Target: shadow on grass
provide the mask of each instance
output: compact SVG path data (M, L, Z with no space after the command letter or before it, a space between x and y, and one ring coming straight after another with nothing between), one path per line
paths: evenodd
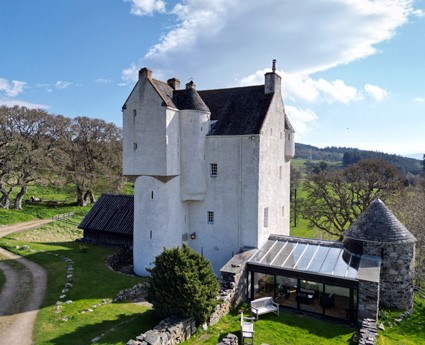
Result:
M97 342L103 344L116 344L121 342L125 344L131 338L135 339L135 337L151 329L156 325L157 321L154 317L153 311L149 310L136 316L121 314L117 316L114 320L106 320L101 322L79 326L72 331L51 339L47 340L47 344L64 345L87 344L94 343L94 339L98 338ZM129 339L122 339L122 333L130 334ZM72 320L67 322L72 323Z

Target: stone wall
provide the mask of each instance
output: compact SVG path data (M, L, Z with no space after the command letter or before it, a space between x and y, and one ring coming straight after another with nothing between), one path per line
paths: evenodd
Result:
M380 294L379 296L379 283L372 282L368 281L359 281L358 296L358 313L357 320L360 325L364 319L368 318L377 320L378 316Z
M382 257L382 261L380 279L380 305L389 308L394 308L404 310L411 310L413 307L414 270L415 254L415 247L414 243L387 243L365 242L363 248L365 254Z
M189 339L196 331L196 324L194 318L186 318L186 319L174 317L170 317L163 320L153 329L146 332L127 342L127 345L176 345Z

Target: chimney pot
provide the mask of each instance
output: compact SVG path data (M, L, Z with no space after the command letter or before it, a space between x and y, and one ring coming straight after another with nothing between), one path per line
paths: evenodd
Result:
M273 59L272 62L272 72L275 73L276 69L276 59Z

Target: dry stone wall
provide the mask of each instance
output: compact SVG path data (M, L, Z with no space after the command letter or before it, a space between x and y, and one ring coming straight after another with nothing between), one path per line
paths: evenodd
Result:
M410 310L413 308L414 284L414 269L415 247L414 243L387 243L365 242L363 248L365 253L369 255L378 256L382 258L381 272L380 277L380 305L389 308L394 308L402 310Z

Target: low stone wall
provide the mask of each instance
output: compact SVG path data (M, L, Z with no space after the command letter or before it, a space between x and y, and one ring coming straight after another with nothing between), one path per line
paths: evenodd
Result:
M358 339L355 339L354 342L360 345L375 345L376 343L377 338L378 334L377 328L377 324L375 319L371 319L367 318L362 321L361 327L357 335Z
M186 319L174 317L169 317L160 322L154 329L137 336L135 340L130 340L125 344L130 345L176 345L189 339L196 331L196 324L194 318L186 318Z
M216 345L238 345L238 337L236 335L229 333L226 337L221 340L221 342Z

